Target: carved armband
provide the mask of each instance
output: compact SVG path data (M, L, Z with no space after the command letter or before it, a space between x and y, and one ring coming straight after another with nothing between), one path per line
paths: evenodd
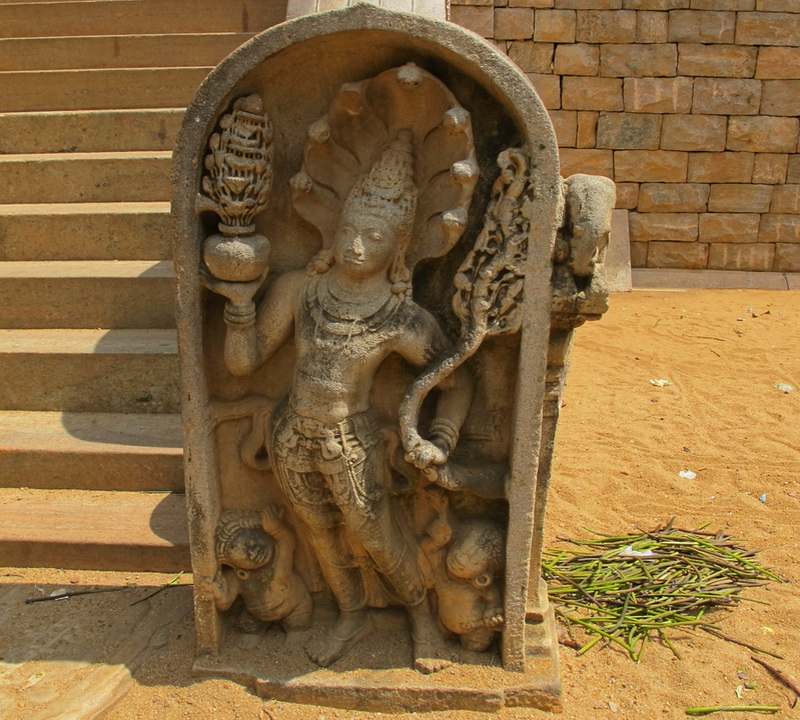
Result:
M256 312L255 303L252 301L243 306L235 305L229 301L225 303L224 314L224 321L230 327L249 327L255 324Z

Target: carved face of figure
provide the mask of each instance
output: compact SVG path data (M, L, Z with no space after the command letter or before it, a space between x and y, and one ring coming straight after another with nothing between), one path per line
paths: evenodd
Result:
M391 265L397 251L397 240L395 230L382 218L368 213L351 213L343 218L335 237L335 262L339 269L352 276L360 278L369 277L386 272Z
M261 530L256 528L248 528L238 531L229 543L223 561L240 570L253 570L263 567L271 560L274 549L274 540Z

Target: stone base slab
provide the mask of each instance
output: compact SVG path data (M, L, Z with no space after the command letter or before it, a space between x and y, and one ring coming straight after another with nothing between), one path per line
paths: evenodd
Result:
M529 707L555 712L562 711L555 620L551 609L536 633L548 636L549 642L540 644L536 656L527 658L528 672L521 674L502 670L498 653L469 654L452 642L450 646L457 664L431 675L423 675L411 669L411 648L407 629L385 622L331 668L320 669L307 660L303 645L325 630L320 623L290 639L276 627L259 636L228 634L219 655L197 657L192 671L199 677L224 677L249 687L260 697L288 702L362 711L391 713L460 710L495 712L505 707ZM549 652L539 654L542 646L549 647Z

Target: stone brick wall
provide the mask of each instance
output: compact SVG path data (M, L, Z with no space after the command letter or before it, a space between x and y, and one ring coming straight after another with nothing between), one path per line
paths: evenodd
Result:
M551 114L561 150L562 175L584 172L606 175L618 183L618 207L628 209L633 267L753 270L800 272L800 0L452 0L450 19L495 42L528 75Z

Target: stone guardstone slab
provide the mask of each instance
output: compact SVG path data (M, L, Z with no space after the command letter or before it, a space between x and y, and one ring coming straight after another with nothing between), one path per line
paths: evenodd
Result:
M175 155L173 210L187 488L198 644L197 673L235 678L265 697L381 712L462 708L491 711L507 706L561 707L555 625L540 572L544 518L560 399L574 328L608 309L603 267L615 194L612 181L583 175L560 179L555 137L546 110L526 78L507 58L477 36L449 23L363 4L298 18L260 34L221 63L205 80L185 116Z

